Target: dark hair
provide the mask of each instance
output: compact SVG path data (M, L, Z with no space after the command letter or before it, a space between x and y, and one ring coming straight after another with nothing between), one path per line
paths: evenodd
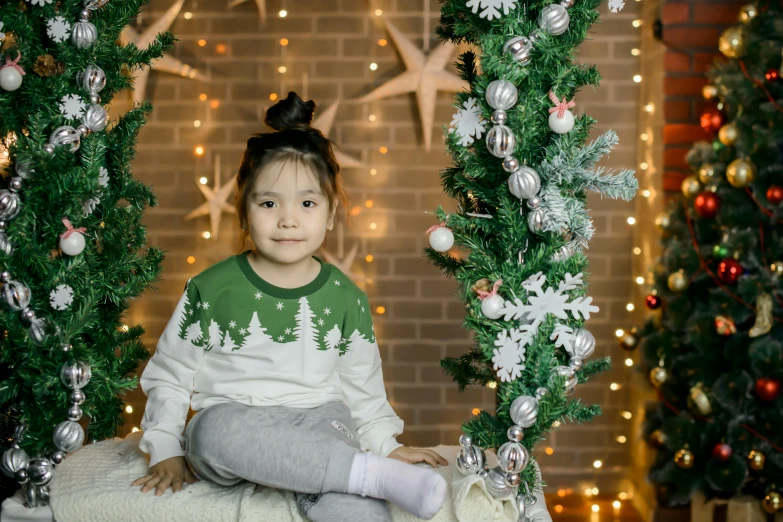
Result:
M322 191L329 201L330 211L334 209L339 200L343 202L343 207L347 209L347 197L344 191L340 170L332 149L333 142L318 130L311 127L316 105L312 100L305 102L295 92L289 92L288 97L281 100L266 111L265 124L277 132L255 134L248 140L238 173L235 201L241 232L239 240L240 253L245 247L249 234L244 228L247 221L247 202L256 179L260 172L273 163L292 161L303 164L316 174Z

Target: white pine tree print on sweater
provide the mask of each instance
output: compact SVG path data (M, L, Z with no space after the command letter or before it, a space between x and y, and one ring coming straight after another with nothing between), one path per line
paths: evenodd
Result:
M323 340L324 348L318 348L325 350L338 348L342 342L342 333L338 325L335 325L330 331L325 334Z
M211 351L213 349L217 347L219 349L221 345L222 335L219 325L215 321L214 319L211 319L208 331L209 336L208 341L207 351Z
M315 314L311 309L306 297L299 298L300 307L295 318L296 322L296 327L293 333L297 339L304 341L305 348L318 349L319 345L318 340L318 334L316 326L314 322Z
M254 312L250 323L247 329L247 334L242 343L240 349L248 346L259 345L263 343L267 343L272 341L272 337L266 333L267 329L262 326L259 320L257 312Z
M230 352L238 348L236 344L230 335L230 331L226 330L221 349L224 352Z

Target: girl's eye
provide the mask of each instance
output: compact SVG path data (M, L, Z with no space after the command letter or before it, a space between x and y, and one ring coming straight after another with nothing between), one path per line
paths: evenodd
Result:
M306 201L302 204L306 207L304 208L313 208L317 205L316 204L314 201L308 200L309 201Z
M274 208L275 204L273 201L263 201L260 206L264 208Z

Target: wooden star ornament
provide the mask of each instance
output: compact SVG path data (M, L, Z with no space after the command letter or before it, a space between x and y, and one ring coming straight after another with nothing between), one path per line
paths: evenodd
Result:
M228 197L234 193L236 182L236 174L227 185L221 185L221 171L220 156L216 155L214 168L215 176L214 188L210 188L205 185L198 182L198 186L207 201L187 215L184 219L187 221L200 216L209 215L211 224L211 237L217 239L223 212L232 213L236 213L236 207L227 201Z

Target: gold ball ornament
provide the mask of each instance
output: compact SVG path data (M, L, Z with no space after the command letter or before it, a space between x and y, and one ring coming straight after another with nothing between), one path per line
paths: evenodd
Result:
M662 231L667 230L671 223L671 216L667 213L660 213L655 220L655 224L658 229Z
M687 448L683 448L676 453L674 459L675 463L681 468L685 469L689 469L693 467L694 463L694 456L692 452Z
M780 512L783 508L783 496L777 491L772 490L765 497L762 502L762 506L765 512L769 514L775 514Z
M714 165L710 164L705 164L700 167L698 174L698 177L700 182L706 185L717 181L717 173Z
M731 185L737 188L743 188L752 182L755 177L755 168L752 163L742 158L738 158L730 163L726 171L726 177Z
M709 398L703 388L703 383L699 383L692 387L689 393L688 403L690 408L695 412L703 416L708 416L711 412L711 404Z
M681 188L683 195L687 198L691 199L695 197L701 190L701 186L698 180L695 176L688 176L683 180Z
M719 49L726 57L735 58L741 55L744 49L744 35L741 27L735 26L737 27L730 27L723 32L719 39Z
M727 146L733 145L739 137L739 132L736 126L732 123L727 123L720 128L719 133L719 139L721 143Z
M682 269L669 275L667 283L670 290L674 292L681 292L688 288L689 284L688 279Z
M662 367L655 367L650 371L649 376L650 381L654 387L658 388L666 382L668 375L667 370Z
M660 429L652 432L649 437L649 440L652 445L659 448L663 447L667 443L667 438L664 432Z
M718 88L713 85L708 84L703 87L702 92L703 97L707 100L715 99L718 95Z
M747 4L741 7L738 18L741 23L747 23L756 17L758 13L758 10L756 6L752 4Z
M748 454L749 467L753 470L758 471L763 470L765 465L766 457L763 453L757 450L753 450Z

